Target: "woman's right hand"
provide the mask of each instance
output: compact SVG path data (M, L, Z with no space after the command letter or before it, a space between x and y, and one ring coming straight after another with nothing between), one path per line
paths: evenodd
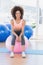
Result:
M16 40L20 42L20 37L18 36L17 35Z
M17 42L19 39L17 35L16 38Z

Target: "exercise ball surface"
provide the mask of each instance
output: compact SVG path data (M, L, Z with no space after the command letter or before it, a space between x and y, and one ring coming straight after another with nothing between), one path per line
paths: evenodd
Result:
M24 36L26 36L29 40L30 38L33 34L33 32L32 27L31 27L27 25L25 25L24 32Z
M22 52L21 42L15 41L14 53L15 52ZM6 47L10 52L11 50L11 44L12 36L11 35L7 38L6 43ZM28 47L28 40L25 36L25 49L29 48Z
M5 42L6 38L10 35L10 33L7 26L6 28L6 25L0 24L0 42Z

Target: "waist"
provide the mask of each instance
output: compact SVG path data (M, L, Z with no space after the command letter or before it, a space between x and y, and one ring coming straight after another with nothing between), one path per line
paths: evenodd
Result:
M14 30L15 33L19 36L21 34L22 30Z
M21 29L19 30L14 30L14 32L19 32L23 30Z
M14 29L20 29L18 30L22 29L22 26L21 25L14 25Z

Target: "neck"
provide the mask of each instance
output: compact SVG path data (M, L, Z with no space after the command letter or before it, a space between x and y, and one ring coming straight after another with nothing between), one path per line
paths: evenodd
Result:
M20 23L21 18L20 20L20 18L16 18L16 22L19 23Z
M21 18L16 18L17 21L21 20L19 19Z

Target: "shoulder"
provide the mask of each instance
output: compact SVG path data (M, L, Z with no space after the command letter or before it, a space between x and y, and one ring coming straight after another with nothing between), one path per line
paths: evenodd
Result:
M14 22L13 19L12 18L10 22L13 26Z
M26 22L23 18L22 21L24 25Z

